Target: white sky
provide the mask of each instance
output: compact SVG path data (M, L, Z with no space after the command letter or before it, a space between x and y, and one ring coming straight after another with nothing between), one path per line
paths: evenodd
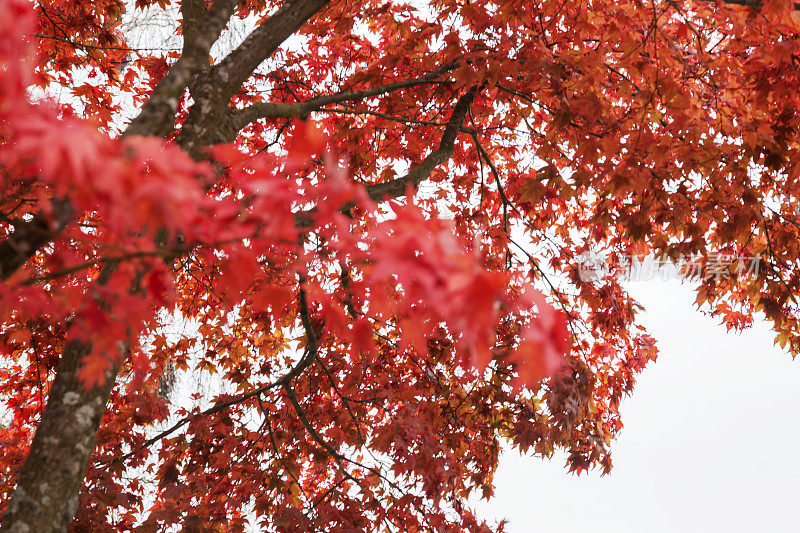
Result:
M612 445L614 468L608 476L591 473L578 477L566 473L563 454L546 461L505 451L495 480L496 498L478 505L484 517L508 518L507 532L613 533L774 532L797 531L800 476L800 363L773 345L774 335L764 321L741 334L728 334L718 322L695 309L693 291L676 280L628 282L629 290L646 308L645 322L661 347L659 359L641 374L633 394L622 403L623 431Z

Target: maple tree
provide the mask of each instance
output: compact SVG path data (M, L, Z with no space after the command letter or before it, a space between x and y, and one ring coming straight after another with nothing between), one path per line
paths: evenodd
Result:
M5 409L0 427L2 531L242 530L248 524L275 531L488 531L467 503L471 494L490 496L501 442L544 456L564 449L571 470L611 469L609 445L621 427L618 406L645 365L656 358L655 342L636 320L640 307L613 276L584 280L575 259L587 251L627 255L756 257L762 266L753 277L736 276L734 259L717 275L700 278L697 300L732 329L746 328L758 312L773 322L778 344L798 353L798 181L799 17L792 2L673 0L354 2L317 0L43 1L0 0L0 395ZM165 17L181 37L178 49L164 49L145 31L143 47L132 43L137 29L124 21L133 14ZM219 386L219 394L171 389L180 376L206 376Z

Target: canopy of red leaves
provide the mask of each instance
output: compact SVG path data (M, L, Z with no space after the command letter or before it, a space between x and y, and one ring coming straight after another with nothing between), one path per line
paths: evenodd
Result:
M618 404L656 352L654 341L636 321L639 308L613 275L587 281L579 275L576 260L585 251L670 258L724 254L760 258L762 267L750 277L735 276L733 260L720 275L699 278L698 300L732 329L746 327L758 311L773 322L780 345L800 352L798 233L800 19L789 2L775 0L749 7L702 1L439 1L418 9L415 2L331 2L234 95L231 111L265 103L300 104L325 96L439 75L374 98L341 99L289 120L277 114L248 120L232 141L211 147L194 159L171 140L118 135L127 106L142 104L179 54L129 46L122 18L135 8L177 16L175 2L63 1L0 0L0 238L10 238L21 224L41 216L53 237L0 284L0 501L6 502L34 431L65 343L79 341L91 347L80 373L86 388L102 383L113 365L122 365L90 462L74 527L95 531L157 530L184 525L236 531L249 522L277 531L326 530L481 531L487 528L466 505L471 493L490 496L501 441L546 457L564 449L571 470L611 469L608 447L621 427ZM403 193L379 198L370 193L445 144L441 132L465 92L475 96L448 160ZM251 0L240 3L231 24L266 18L274 3ZM192 102L188 96L178 103L174 140ZM38 95L68 91L58 103Z

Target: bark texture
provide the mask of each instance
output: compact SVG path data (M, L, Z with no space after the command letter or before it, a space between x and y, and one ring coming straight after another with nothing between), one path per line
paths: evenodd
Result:
M11 498L0 530L4 533L39 533L65 531L77 508L81 486L91 452L94 448L97 431L116 377L117 365L106 373L107 379L104 385L87 391L78 377L83 357L88 351L88 347L75 342L69 342L64 350L49 397L30 449L20 473L17 486Z

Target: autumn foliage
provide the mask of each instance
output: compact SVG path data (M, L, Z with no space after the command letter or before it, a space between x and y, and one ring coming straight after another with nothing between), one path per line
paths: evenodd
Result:
M268 531L488 531L468 505L472 495L489 497L501 444L544 456L566 451L569 470L611 469L609 446L621 427L618 406L657 349L636 318L640 308L614 276L585 280L575 259L586 252L666 258L755 257L762 266L752 277L735 276L733 260L718 275L698 277L698 302L732 329L746 328L759 311L773 322L779 345L800 352L797 186L800 83L800 19L789 2L619 1L326 2L322 0L149 2L0 0L0 507L5 508L4 528L85 531L241 531L247 524ZM181 36L181 48L166 47L157 33L130 23L167 18ZM59 511L45 511L44 501L59 501Z

